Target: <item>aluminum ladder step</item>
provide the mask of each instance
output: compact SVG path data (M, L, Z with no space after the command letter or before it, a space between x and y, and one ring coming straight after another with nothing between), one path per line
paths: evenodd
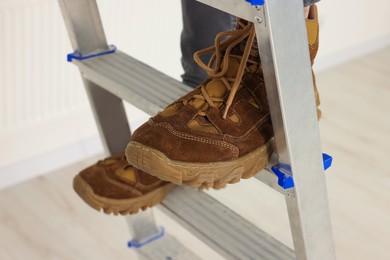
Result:
M265 259L270 260L291 259L295 259L295 253L289 248L248 221L219 202L215 199L204 192L180 186L171 192L159 207L166 213L207 245L213 249L226 259Z
M191 88L176 80L118 50L114 53L100 56L89 59L81 60L74 60L71 62L79 67L83 76L103 88L147 113L153 115L169 104L190 91Z

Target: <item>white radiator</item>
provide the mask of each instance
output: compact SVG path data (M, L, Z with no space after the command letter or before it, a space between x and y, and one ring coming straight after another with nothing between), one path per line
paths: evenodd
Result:
M0 1L0 83L1 87L0 98L0 132L5 130L23 127L23 125L51 118L86 105L86 99L81 84L80 76L74 67L65 62L66 54L71 51L69 41L57 2L53 0L17 0L17 1ZM177 78L181 71L180 63L179 38L181 27L180 1L168 7L161 3L155 3L123 0L109 1L98 1L106 30L108 42L115 44L122 50L130 52L135 56ZM155 44L160 39L159 46ZM165 24L160 24L163 19Z
M22 0L0 1L0 188L20 180L40 174L64 163L70 163L69 158L73 160L82 160L83 156L93 154L92 147L97 151L102 151L96 145L97 133L78 69L66 61L66 54L72 51L57 0ZM172 76L178 78L182 72L180 61L180 49L181 15L180 0L167 6L163 1L107 0L97 0L109 44L115 44L120 49ZM146 116L133 108L127 106L131 122L138 124ZM52 168L47 165L42 166L32 163L40 161L54 164ZM30 168L24 173L23 164ZM51 156L58 151L61 156ZM60 162L62 156L69 155ZM70 155L69 151L78 151ZM85 145L93 142L93 146ZM52 158L57 158L55 163Z
M70 46L56 1L16 1L12 3L1 1L0 6L0 55L1 59L0 80L1 89L0 100L0 132L11 130L54 117L67 112L86 105L86 101L84 91L81 87L80 77L76 70L65 63L65 54L70 50Z

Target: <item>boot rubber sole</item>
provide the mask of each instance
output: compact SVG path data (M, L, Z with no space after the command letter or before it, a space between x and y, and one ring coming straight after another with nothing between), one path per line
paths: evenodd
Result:
M128 199L112 199L100 196L94 193L93 189L91 187L87 182L83 180L81 176L77 175L73 181L73 187L77 194L90 206L100 212L103 208L104 213L108 214L121 215L136 214L140 209L145 210L148 208L160 203L165 197L176 185L169 183L154 190L146 194L139 197Z
M185 184L191 187L202 189L212 187L216 189L225 187L228 183L230 184L239 182L241 178L246 179L254 176L266 166L273 149L274 142L272 138L269 142L249 154L230 161L206 163L191 163L172 160L158 150L145 146L137 142L131 141L127 146L125 153L128 162L135 167L161 179L178 185Z

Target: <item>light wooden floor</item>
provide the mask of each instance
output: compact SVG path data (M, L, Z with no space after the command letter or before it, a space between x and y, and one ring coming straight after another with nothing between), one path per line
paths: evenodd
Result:
M334 165L326 174L337 255L339 259L390 259L390 169L389 165L390 129L390 47L361 59L350 62L319 74L317 78L322 100L323 118L320 125L324 151L334 156ZM72 177L80 170L97 159L93 158L45 176L0 191L0 259L135 259L134 251L126 248L129 232L123 218L103 215L89 208L75 195L71 187ZM219 191L209 191L217 198L244 215L254 223L270 233L288 245L292 247L291 236L283 197L254 180L248 180ZM179 227L160 212L155 211L158 221L170 232L205 259L218 259L215 253L209 250L199 241Z

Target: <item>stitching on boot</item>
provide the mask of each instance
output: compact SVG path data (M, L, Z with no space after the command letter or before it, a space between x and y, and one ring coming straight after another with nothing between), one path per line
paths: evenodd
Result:
M222 141L218 141L212 140L205 138L193 136L183 133L176 131L172 126L167 123L163 122L159 123L150 122L155 124L154 125L162 127L166 129L172 134L178 137L189 140L196 141L203 143L220 146L228 149L232 151L233 153L233 158L237 158L239 153L238 148L232 145Z
M267 120L269 119L270 115L271 114L268 114L263 117L248 131L243 135L238 137L233 136L229 135L225 135L224 138L226 140L234 141L241 140L245 140L260 126Z
M134 195L139 196L144 195L139 191L137 190L132 187L122 183L114 179L109 178L105 172L103 170L102 174L104 179L115 186L119 187L133 194Z

